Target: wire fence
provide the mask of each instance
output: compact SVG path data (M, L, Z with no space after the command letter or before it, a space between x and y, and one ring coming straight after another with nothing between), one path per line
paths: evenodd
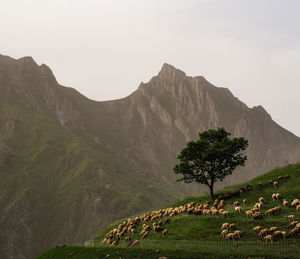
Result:
M130 249L138 248L153 249L160 249L183 250L196 251L200 253L216 253L224 255L231 255L266 256L275 256L278 258L300 258L300 242L281 242L265 243L261 241L205 241L183 240L149 240L145 239L140 242L138 246L130 247ZM93 241L89 246L96 247L104 247L101 242ZM123 248L128 247L128 245L125 241L121 241L116 247Z

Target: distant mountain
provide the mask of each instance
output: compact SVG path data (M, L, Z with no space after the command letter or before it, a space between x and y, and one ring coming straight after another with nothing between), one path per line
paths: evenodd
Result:
M94 237L109 223L145 210L165 206L184 196L207 191L205 186L178 184L172 171L177 155L189 139L195 139L199 131L222 126L234 136L245 136L249 141L247 166L222 183L219 187L249 179L275 167L300 161L300 139L275 123L267 112L260 106L250 109L231 94L228 89L214 87L202 77L189 77L183 72L165 63L160 72L147 83L142 83L134 93L127 97L119 100L100 102L90 100L73 89L59 85L50 69L45 65L38 66L30 56L16 60L9 57L0 55L0 230L0 258L31 258L58 244L83 242Z

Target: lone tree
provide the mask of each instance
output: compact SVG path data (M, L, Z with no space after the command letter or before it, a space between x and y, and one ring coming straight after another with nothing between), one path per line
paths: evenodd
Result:
M181 174L184 176L176 181L183 181L186 183L195 182L209 186L211 198L214 199L214 184L218 181L222 181L226 176L231 175L234 169L239 165L244 166L248 156L243 155L241 151L245 150L248 145L248 141L242 137L230 139L231 134L225 131L223 127L216 130L210 130L200 133L199 134L199 139L195 141L189 141L186 146L177 157L181 161L173 169L175 174Z

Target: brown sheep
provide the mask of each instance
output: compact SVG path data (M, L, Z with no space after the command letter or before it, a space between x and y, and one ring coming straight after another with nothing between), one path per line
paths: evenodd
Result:
M288 215L284 217L290 219L294 221L295 221L295 215Z
M243 233L239 230L237 230L233 233L237 238L241 238L242 234Z
M279 185L277 181L276 180L273 184L274 188L278 188Z
M261 226L257 226L252 229L252 230L256 232L260 231L261 230Z
M166 229L164 229L162 233L163 236L166 236L168 234L168 230Z
M262 197L259 198L259 203L265 203L264 198Z
M271 227L269 230L269 232L274 232L278 230L278 227Z
M247 199L243 199L242 203L243 201L243 204L248 204L248 203Z
M272 194L272 199L273 201L277 201L277 198L275 193Z
M226 237L227 233L228 235L228 231L229 230L226 229L222 230L221 235L221 236Z
M239 206L239 201L235 201L234 204L234 206Z
M220 228L223 229L229 229L229 227L230 223L223 223L222 227Z
M287 235L286 231L281 231L281 235L282 235L285 240L287 236Z
M132 242L131 246L135 246L139 244L141 242L138 240L136 240Z
M253 213L252 210L247 210L249 211L245 211L245 213L247 217L247 218L252 216Z
M283 176L281 175L277 177L277 180L282 180L283 178Z
M269 234L269 229L264 229L260 230L260 231L258 235L260 237L262 237Z
M283 205L286 209L288 206L288 201L284 200L283 203Z
M252 213L251 218L254 220L262 219L263 217L261 213L259 212L257 212L253 214Z
M233 223L229 225L229 229L233 230L237 228L236 226L237 225Z
M268 235L264 237L264 240L266 243L269 242L273 243L273 235Z
M291 222L287 227L289 229L294 228L298 223L298 221L293 221L295 222Z
M234 233L230 233L226 235L226 237L229 241L230 240L234 241L236 239L236 235L235 237Z
M300 203L299 199L294 199L292 203L291 204L292 207L297 207L295 206L300 205Z
M242 208L240 206L236 206L238 207L235 207L235 211L239 213L240 214L241 214Z

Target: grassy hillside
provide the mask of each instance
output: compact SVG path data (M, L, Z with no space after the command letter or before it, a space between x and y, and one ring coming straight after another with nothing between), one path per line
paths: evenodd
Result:
M295 207L289 205L286 209L282 204L283 200L287 200L289 204L296 198L300 199L300 163L275 170L244 184L228 187L217 194L233 193L240 188L246 188L247 184L252 186L252 190L247 190L239 195L226 199L224 210L230 213L230 217L225 217L218 215L197 215L186 213L180 213L175 216L164 216L153 221L139 222L135 229L135 233L126 233L122 236L118 246L102 245L101 243L109 232L118 227L123 221L119 221L111 225L102 232L94 241L91 247L57 247L38 257L42 259L47 258L63 258L68 255L74 258L100 258L108 255L112 258L137 258L141 257L148 258L157 258L160 256L168 256L168 258L189 258L198 257L200 253L208 258L211 256L226 257L229 253L236 257L245 256L260 256L264 255L268 258L297 258L296 247L300 245L299 234L292 237L275 239L273 244L265 244L262 239L258 237L258 233L252 230L256 226L260 226L263 228L278 227L279 231L286 231L288 235L291 229L286 228L292 220L284 217L287 215L295 215L296 219L300 221L300 213L296 211ZM220 235L221 231L221 225L226 222L236 224L238 230L242 231L244 235L237 241L229 241ZM262 206L261 212L264 218L258 220L254 220L246 217L245 211L250 210L260 197L264 198L265 202ZM179 207L192 202L196 204L203 204L211 199L206 195L202 195L197 197L191 197L173 204L171 207ZM161 231L157 232L151 230L146 238L141 239L140 233L142 230L142 225L146 224L152 227L152 223L162 221ZM140 244L135 247L125 248L129 245L125 242L125 236L129 236L134 240L140 240ZM274 215L265 215L265 211L276 206L281 206L281 211ZM284 179L278 180L279 186L276 188L269 184L269 180L275 181L278 176L284 176L289 175L289 179ZM238 200L242 209L242 214L235 212L233 203ZM280 193L280 197L278 201L272 201L272 193ZM166 236L161 235L164 229L169 230ZM170 218L170 223L164 223L165 218ZM247 199L248 204L242 204L243 199ZM208 205L211 209L212 204Z

